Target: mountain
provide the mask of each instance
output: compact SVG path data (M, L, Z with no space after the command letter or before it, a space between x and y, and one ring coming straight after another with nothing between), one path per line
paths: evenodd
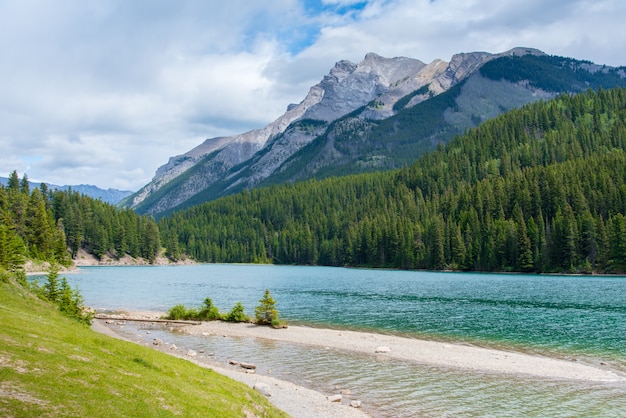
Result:
M100 199L104 202L112 204L116 204L133 193L132 191L124 191L110 188L105 190L92 185L87 185L83 184L79 185L69 185L59 186L47 183L46 184L48 188L54 190L66 190L70 189L79 193L96 199ZM0 177L0 184L5 186L8 185L8 178ZM41 183L29 182L29 187L31 188L39 187Z
M330 178L248 190L186 209L159 220L159 230L166 245L199 261L207 262L295 264L440 270L588 273L596 272L624 274L626 270L626 87L560 96L556 99L530 104L490 120L419 158L415 163L401 169Z
M97 188L97 186L81 184L82 185L77 185L53 186L48 186L54 189L67 190L71 188L72 190L93 198L96 199L100 199L104 202L112 204L116 204L132 194L134 192L110 188L106 189Z
M535 49L516 48L500 54L481 52L456 54L448 63L439 59L427 64L415 59L402 57L385 58L370 52L358 65L347 61L339 61L318 84L312 87L303 102L288 107L286 113L266 127L235 136L209 139L189 152L172 158L158 170L150 183L121 203L143 213L161 215L253 187L284 183L313 177L317 178L396 168L408 165L441 142L446 142L466 130L507 111L535 101L553 98L562 93L572 93L601 86L607 88L626 85L626 70L566 58L549 56Z

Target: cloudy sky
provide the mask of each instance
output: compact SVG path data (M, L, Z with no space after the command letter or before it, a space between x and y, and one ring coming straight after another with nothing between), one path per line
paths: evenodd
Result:
M311 86L320 81L337 60L345 59L358 62L370 51L387 57L408 56L428 63L437 58L449 60L454 53L475 51L502 52L517 46L534 47L549 53L615 66L626 65L625 0L179 0L0 0L0 176L7 177L14 169L33 180L59 184L93 184L103 188L137 190L151 179L156 169L171 156L183 153L210 137L230 135L261 127L283 114L288 104L302 101Z

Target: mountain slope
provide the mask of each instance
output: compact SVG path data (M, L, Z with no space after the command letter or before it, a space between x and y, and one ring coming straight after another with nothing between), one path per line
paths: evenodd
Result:
M295 184L253 189L177 212L158 223L165 239L178 241L182 250L202 262L255 262L418 269L451 269L475 271L578 272L626 272L626 89L601 90L562 96L554 100L527 105L486 122L435 151L424 155L414 164L399 170L299 182Z
M229 138L210 140L185 155L173 158L167 165L160 168L152 182L124 202L139 212L164 215L173 211L245 189L263 185L279 184L314 177L318 178L401 167L411 163L423 153L490 118L509 110L537 100L552 98L563 92L571 93L601 85L607 88L626 84L624 68L616 69L575 60L548 56L538 50L519 48L501 54L475 53L455 55L449 63L437 60L427 65L417 60L406 58L385 58L369 53L359 65L341 60L318 85L312 87L307 98L264 129Z
M538 100L550 99L563 92L567 93L599 88L626 85L624 69L611 69L584 62L556 57L529 54L521 56L502 56L485 63L480 69L442 93L411 107L399 101L394 106L402 111L382 121L368 121L362 117L362 112L354 117L344 118L315 140L323 144L312 143L298 152L262 184L278 184L314 176L318 178L376 170L398 168L410 164L425 151L432 150L438 142L445 142L473 127L504 112ZM406 98L432 93L427 88L423 88Z

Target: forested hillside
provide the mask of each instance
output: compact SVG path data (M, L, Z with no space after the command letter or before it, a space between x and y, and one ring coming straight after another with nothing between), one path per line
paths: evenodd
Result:
M81 247L101 258L106 252L118 257L128 254L134 257L142 257L150 261L154 260L160 248L160 237L157 225L153 219L138 215L131 210L121 210L111 205L72 191L49 190L46 185L31 190L26 174L21 180L13 171L6 187L0 185L0 269L14 269L28 259L52 262L67 266L72 263L72 258Z
M312 87L305 99L265 128L230 137L208 139L187 153L173 157L159 169L151 182L121 203L141 213L152 214L158 218L170 216L174 212L248 189L291 183L314 178L319 180L330 177L398 169L410 165L427 152L434 151L438 143L445 143L488 120L535 101L555 99L559 94L577 94L589 89L626 87L626 67L612 67L574 59L547 55L531 48L516 48L500 54L477 52L454 55L449 63L437 60L427 65L411 58L384 58L371 53L358 65L341 60L320 83Z
M566 272L626 272L626 89L590 91L576 96L564 95L553 101L529 105L485 123L402 170L328 179L247 191L180 212L160 222L161 232L173 257L184 251L201 262L255 262L489 271Z

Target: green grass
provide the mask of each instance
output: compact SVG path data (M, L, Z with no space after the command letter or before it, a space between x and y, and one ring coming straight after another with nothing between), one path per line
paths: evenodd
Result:
M271 417L284 417L288 415L274 408L263 396L246 386L209 370L149 348L111 338L93 331L88 327L61 315L53 306L36 298L17 284L0 282L0 417L54 417L58 416L93 417L244 417L248 416Z

